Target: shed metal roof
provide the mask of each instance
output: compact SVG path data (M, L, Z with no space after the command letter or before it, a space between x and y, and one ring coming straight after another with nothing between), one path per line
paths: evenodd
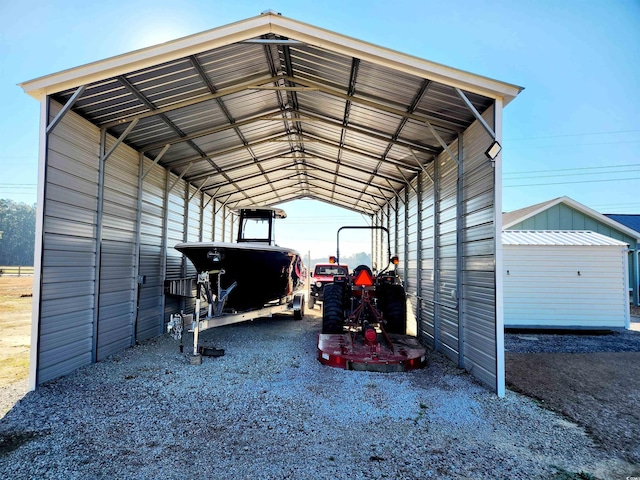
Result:
M505 105L521 91L520 87L423 60L292 20L270 11L259 16L166 43L64 71L20 84L25 92L40 100L48 95L148 157L231 208L276 204L309 197L371 215L395 196L415 175L476 119L467 102L480 114L500 98Z
M626 243L592 231L562 231L540 230L535 231L523 230L502 231L502 245L524 245L547 246L618 246L623 247L629 245Z
M603 214L607 217L635 231L636 232L640 232L640 215L636 214ZM640 233L638 233L636 237L640 237Z
M622 222L617 222L613 215L604 215L566 196L563 196L514 211L502 214L503 226L505 230L559 204L564 204L592 218L601 222L611 228L633 238L639 238L640 230L635 230Z

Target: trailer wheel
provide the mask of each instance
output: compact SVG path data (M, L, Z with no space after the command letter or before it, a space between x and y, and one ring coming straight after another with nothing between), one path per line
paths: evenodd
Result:
M322 320L322 334L329 334L342 333L344 324L343 305L343 299L344 289L342 284L328 283L324 288L324 294L322 308L323 317Z
M305 312L305 299L304 295L300 295L299 302L299 308L297 309L294 308L293 314L294 320L302 320L304 316Z
M388 333L406 335L406 301L404 288L400 285L394 284L392 285L379 285L379 291L380 307L386 320L385 329Z
M311 295L309 295L308 308L311 310L313 310L316 302L315 296Z

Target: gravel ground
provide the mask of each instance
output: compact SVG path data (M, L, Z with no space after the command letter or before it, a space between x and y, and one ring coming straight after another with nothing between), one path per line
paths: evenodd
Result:
M407 479L475 479L622 478L640 473L639 469L598 448L581 428L523 396L509 391L501 400L438 354L431 354L429 366L423 370L398 374L344 371L324 366L315 360L319 319L317 313L297 322L286 316L208 330L201 335L202 342L227 349L224 358L204 358L202 366L189 365L187 354L180 354L176 342L165 335L50 383L26 395L0 421L0 478L103 479L178 479L202 477L280 479L355 479L378 478ZM12 401L2 391L0 405Z
M551 333L545 333L541 331L528 331L522 330L517 332L510 330L505 333L505 352L518 353L581 353L604 352L640 352L640 331L627 330L615 331L585 331L581 332L571 331L562 331ZM634 324L640 320L635 318Z

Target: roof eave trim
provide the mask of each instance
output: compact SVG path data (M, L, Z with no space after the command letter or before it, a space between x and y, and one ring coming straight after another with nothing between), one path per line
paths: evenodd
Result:
M273 15L269 14L251 18L178 39L123 54L65 70L18 84L29 95L39 100L48 95L109 78L200 53L205 50L218 48L271 32L269 18Z
M501 98L506 106L523 88L467 72L375 45L275 14L268 13L154 46L149 47L45 76L19 84L27 94L39 100L51 94L156 65L260 36L269 33L280 35L316 46L432 80L491 98Z
M514 98L525 88L468 72L383 47L284 17L277 16L272 19L272 33L297 40L349 56L355 57L421 77L459 88L463 90L492 98L502 98L504 106Z

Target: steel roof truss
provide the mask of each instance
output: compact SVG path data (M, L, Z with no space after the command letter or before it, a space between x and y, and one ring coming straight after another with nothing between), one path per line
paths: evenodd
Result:
M168 143L173 145L179 143L222 132L228 130L252 124L256 122L263 121L273 120L273 116L278 110L268 110L270 111L243 120L237 121L231 124L226 124L213 128L194 133L185 137L176 138L171 140L167 140L149 145L143 147L142 152L150 152ZM282 117L277 120L282 121Z
M286 133L280 133L252 142L247 145L242 145L233 147L223 150L207 153L205 153L205 157L191 157L173 160L167 165L172 168L176 168L195 160L212 160L217 157L221 157L227 154L245 150L248 146L250 147L266 143L273 142L288 136L292 133L284 132Z
M367 202L361 198L353 196L343 192L336 192L336 195L342 198L347 198L355 202L355 206L358 202L363 201ZM375 202L376 199L380 199L384 201L384 202L388 201L388 198L383 196L381 197L377 197L369 193L364 193L365 196L371 197L379 208L381 206ZM308 183L315 188L326 191L331 191L331 190L321 185L310 182ZM333 185L330 181L314 178L314 180L326 183ZM346 187L337 187L350 191L352 191Z
M100 126L108 129L109 128L133 121L135 119L141 119L166 113L190 106L205 102L246 90L255 85L267 83L270 81L277 81L282 76L272 77L267 77L263 74L258 74L248 78L246 81L230 87L220 89L214 94L202 95L193 99L187 100L151 111L142 113L110 122Z
M338 174L334 179L334 183L337 183L337 178L345 178L360 184L369 186L373 186L372 183L366 181L361 179L348 176L344 174ZM332 175L335 173L329 169L323 168L313 164L312 169L315 170ZM342 164L341 166L346 169L348 168L363 172L363 170L359 170L355 168L348 165ZM393 193L393 190L389 189L388 190L389 193ZM379 188L383 188L387 191L386 187L378 187Z
M458 94L478 121L489 134L493 140L496 140L496 135L494 131L487 123L471 102L464 93L464 92L457 87L454 88Z
M315 180L333 185L335 184L334 183L329 180L319 177L313 175L309 173L306 174L307 177ZM365 191L363 191L365 195L370 196L370 197L380 199L386 202L388 199L387 195L382 194L379 196L373 194ZM350 191L349 187L343 186L335 183L338 187L344 188ZM357 182L355 183L359 183L361 182ZM370 186L372 185L367 185Z
M432 134L437 140L453 161L458 162L457 156L455 156L446 143L441 137L435 130L431 124L432 123L426 122L426 124L428 128Z
M433 185L434 181L432 177L429 173L424 165L411 149L408 149L418 165L420 166L422 170L431 181Z
M120 135L107 153L101 159L104 163L110 156L116 149L126 138L133 129L134 129L138 122L138 120L136 119L128 125L124 132Z
M210 177L210 176L206 178L196 190L189 198L188 201L189 202L201 191L203 187L206 183Z
M169 187L167 190L167 194L171 192L173 189L179 182L184 176L192 166L193 162L192 163L187 166L187 167L178 177Z
M407 113L413 114L419 103L426 93L426 92L431 82L432 81L424 79L418 91L414 96L410 105L407 110ZM392 142L397 141L404 127L409 120L409 117L403 116L395 132L392 136ZM382 157L386 157L391 149L393 144L389 142L385 151Z
M417 172L419 169L413 166L397 160L382 158L371 153L358 150L358 149L345 146L340 146L327 140L309 134L305 134L311 139L321 144L326 145L367 158L377 161L391 164L400 166L409 170Z
M435 125L453 135L454 135L466 127L461 124L459 125L453 122L446 122L440 119L430 116L424 116L413 113L408 113L400 109L360 97L353 96L351 97L334 88L313 81L298 77L291 77L287 79L292 82L311 87L316 87L320 92L346 100L367 106L371 108L402 117L406 117L417 121L423 123L427 121L431 122Z
M72 108L79 98L84 92L88 85L82 85L77 89L69 99L51 122L46 128L46 134L50 134L51 132L57 125L71 108Z
M275 167L272 169L267 170L263 173L264 172L249 175L244 177L232 179L233 180L226 183L216 183L204 189L205 192L212 189L219 187L221 188L227 186L237 184L249 180L263 176L265 174L271 174L283 170L283 167ZM297 172L296 175L300 175Z
M405 140L395 139L385 135L371 131L365 128L352 125L345 125L327 118L308 112L299 112L303 115L309 118L305 119L304 117L300 118L301 122L311 121L324 123L346 131L351 131L358 134L405 148L412 148L418 151L429 154L436 154L440 153L440 149L430 146L417 144ZM342 138L340 143L343 143Z
M127 78L119 75L118 80L148 108L152 111L156 111L157 107L132 84L131 84ZM163 113L159 113L158 118L160 119L181 138L183 138L187 136L176 124ZM195 150L203 159L207 155L191 140L187 140L188 145Z
M148 167L146 171L144 171L141 180L143 180L154 167L162 158L171 146L170 144L166 144L153 161L153 164Z
M406 177L398 167L397 169L401 175L402 175L405 180L406 186L410 187L414 192L417 196L418 195L418 191L416 189Z

